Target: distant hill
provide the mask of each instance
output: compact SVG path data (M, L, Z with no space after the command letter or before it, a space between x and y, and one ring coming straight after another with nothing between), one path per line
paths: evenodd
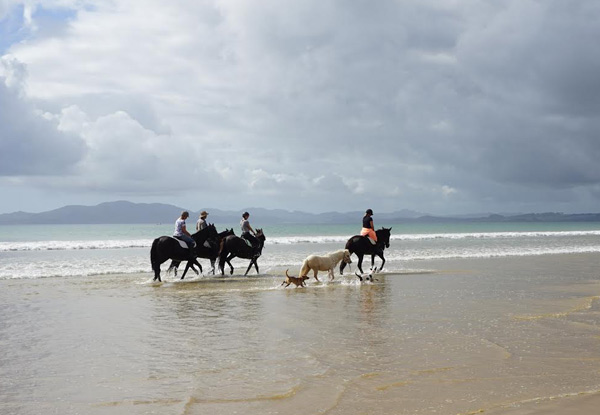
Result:
M105 202L95 206L70 205L46 212L38 213L17 212L6 214L0 214L0 225L19 224L116 224L131 223L135 224L150 223L173 223L183 210L189 210L191 219L195 222L200 212L172 205L155 203L134 203L126 201ZM270 224L308 223L312 224L329 223L354 223L361 218L364 212L331 212L316 214L297 211L289 211L278 209L252 208L246 208L235 211L228 211L212 208L205 208L209 213L209 223L235 223L240 220L242 211L248 211L252 214L253 223ZM417 212L405 210L398 212L377 215L377 220L384 222L396 217L415 218L421 215Z
M0 225L29 224L117 224L172 223L183 210L189 210L192 222L199 216L199 212L172 205L155 203L135 203L124 201L114 201L91 206L72 205L41 213L16 212L7 214L0 214ZM348 224L357 223L363 215L364 211L342 212L328 212L316 214L304 212L277 209L253 208L249 207L235 211L228 211L211 208L206 208L209 213L209 223L236 223L240 219L242 211L248 210L251 214L252 223L263 225L264 224ZM408 210L387 213L375 213L376 224L389 223L408 223L412 222L427 223L460 222L600 222L600 213L571 214L555 213L535 213L511 215L488 214L484 216L438 217Z

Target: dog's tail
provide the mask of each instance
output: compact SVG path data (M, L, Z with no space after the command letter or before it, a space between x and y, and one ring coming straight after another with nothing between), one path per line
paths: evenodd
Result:
M289 277L288 272L289 269L287 269L286 272L286 276L287 278L283 281L281 285L287 284L285 283L287 282Z

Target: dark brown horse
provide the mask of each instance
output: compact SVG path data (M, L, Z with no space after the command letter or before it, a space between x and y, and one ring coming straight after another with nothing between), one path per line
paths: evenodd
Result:
M161 236L153 241L150 254L151 258L151 264L155 275L154 280L162 281L160 277L160 265L169 259L180 261L188 261L181 279L184 278L192 263L189 249L181 246L178 240L170 236ZM210 243L216 244L216 240L218 236L216 229L214 225L209 226L191 235L196 243L194 254L196 254L199 247L203 246L206 241L210 241ZM193 262L201 268L201 266L194 257Z
M221 272L221 275L224 275L224 266L226 262L229 265L231 274L233 274L234 269L230 261L235 257L237 257L251 260L249 265L244 275L247 275L253 264L258 274L259 270L257 263L257 259L261 256L266 238L262 230L263 229L256 229L256 238L258 241L258 246L250 247L245 240L237 236L228 236L221 241L221 246L219 256L219 268Z
M219 233L216 241L208 241L201 246L197 247L197 257L209 259L211 264L211 271L214 276L215 272L215 262L219 255L220 243L222 239L230 235L235 235L233 228L231 229L227 229ZM178 267L181 261L176 260L172 260L170 265L166 272L169 273L173 270L175 277L177 276ZM194 263L200 264L196 261L190 265L190 267L198 276L199 273L194 266ZM202 268L199 264L200 272L202 272Z
M363 274L362 263L364 255L371 255L371 269L374 265L374 259L376 255L382 259L382 263L379 270L382 270L385 263L383 252L385 248L389 248L391 232L391 228L383 228L376 231L377 239L377 243L373 245L367 236L355 235L348 240L345 246L350 252L356 254L358 258L358 261L357 265L361 274ZM340 274L342 274L347 263L343 262L340 265ZM372 272L376 272L378 268L374 268Z

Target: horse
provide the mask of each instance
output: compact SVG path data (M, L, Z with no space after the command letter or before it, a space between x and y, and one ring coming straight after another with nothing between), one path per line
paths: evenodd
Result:
M250 247L245 240L240 237L234 235L228 236L222 239L219 254L219 268L221 272L221 275L224 275L224 266L226 262L230 268L230 274L233 274L234 269L230 261L235 257L237 257L251 260L247 269L244 275L246 276L254 264L257 274L260 272L257 264L257 259L261 256L266 238L262 229L256 229L256 237L259 243L256 247Z
M314 278L319 282L317 277L318 271L327 271L331 281L334 279L334 275L333 270L340 261L344 264L351 263L350 257L351 253L348 249L344 249L330 253L324 256L312 255L308 256L303 262L299 275L300 278L306 276L311 269L314 274Z
M230 235L235 235L233 228L231 229L227 229L219 233L218 234L216 242L207 241L209 246L206 246L207 244L197 247L197 257L209 259L211 264L211 271L214 276L215 272L215 263L219 253L220 243L223 238ZM181 261L176 260L172 260L170 265L166 272L170 273L172 270L177 277L178 267ZM194 262L189 266L198 276L198 271L194 268ZM200 265L200 272L202 272L202 269Z
M376 255L382 259L382 263L379 271L381 271L385 263L383 252L385 248L389 248L391 231L391 226L388 230L387 228L382 228L376 231L377 239L377 244L372 244L368 237L359 235L352 236L346 243L345 248L349 250L351 254L353 253L357 255L358 259L357 265L362 275L363 273L362 267L363 255L371 255L371 269L374 265L374 259ZM340 265L340 274L342 274L347 263L343 262ZM373 272L377 271L376 267Z
M202 270L201 266L195 258L190 262L190 252L188 248L183 248L178 240L170 236L161 236L153 241L150 254L152 268L155 275L153 281L162 281L160 277L160 265L168 259L173 259L179 261L188 261L181 279L183 279L193 262ZM218 235L214 224L207 227L191 235L196 243L194 254L197 254L199 248L208 240L214 244Z

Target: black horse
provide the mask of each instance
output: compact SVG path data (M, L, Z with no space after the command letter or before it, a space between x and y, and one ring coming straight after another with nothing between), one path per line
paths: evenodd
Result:
M214 276L215 272L215 262L219 255L220 243L222 239L230 235L235 235L233 228L218 233L216 241L209 241L201 246L197 247L197 257L209 259L211 264L211 271ZM172 270L177 277L178 267L181 261L173 259L170 265L166 272L170 273ZM198 261L196 261L189 266L197 275L199 274L194 265ZM199 266L201 273L203 267Z
M382 270L385 263L385 259L383 255L384 248L389 248L390 241L391 229L382 228L376 231L377 239L377 243L373 245L367 236L355 235L348 240L344 248L349 250L351 255L353 253L357 255L358 261L357 265L362 275L363 273L362 267L363 255L371 255L371 268L373 268L375 255L379 256L382 260L381 266L378 270ZM340 265L340 274L343 275L343 271L347 263L343 262ZM373 272L377 271L376 267Z
M261 256L266 238L262 230L263 229L256 229L256 238L259 242L258 246L250 247L245 240L237 236L228 236L221 241L221 246L219 254L219 268L221 272L221 275L224 275L224 266L226 262L229 266L231 275L235 270L230 262L232 258L237 257L251 260L249 265L244 275L247 275L253 264L255 267L258 274L259 272L257 262L257 258Z
M169 259L173 259L179 261L188 261L181 279L183 279L192 264L190 260L190 253L188 248L183 248L178 241L174 237L166 236L161 236L153 241L150 254L152 268L155 274L154 281L162 281L160 277L160 267L162 263ZM207 241L215 245L218 234L214 225L209 226L191 235L196 243L195 250L196 255L198 250ZM195 259L192 261L202 269L200 264Z

